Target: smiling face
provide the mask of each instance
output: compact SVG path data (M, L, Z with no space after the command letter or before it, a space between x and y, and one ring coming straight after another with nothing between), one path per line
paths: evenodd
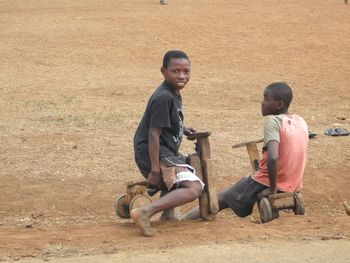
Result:
M190 79L190 63L188 59L182 58L174 58L172 59L171 59L169 64L167 68L163 67L162 66L161 71L164 77L166 82L170 83L176 90L177 91L183 89Z
M281 100L276 100L273 95L272 91L269 89L265 89L263 96L263 100L261 103L261 111L263 116L279 114L283 112L284 106L284 102Z

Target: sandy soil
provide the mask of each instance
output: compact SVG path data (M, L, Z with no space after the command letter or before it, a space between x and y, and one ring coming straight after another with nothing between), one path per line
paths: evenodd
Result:
M200 245L163 249L139 251L122 251L111 255L77 256L66 258L50 258L50 262L56 263L79 262L87 263L94 262L99 262L103 263L107 262L150 263L156 262L163 263L172 262L179 263L183 262L204 263L218 262L222 263L241 262L270 262L275 263L282 262L292 263L307 262L349 262L350 254L349 241L311 241L294 242L286 241L278 242L250 243L222 242L214 245L212 244ZM38 259L26 259L22 261L31 263L40 262ZM142 261L140 261L140 254L142 254Z
M326 127L344 127L350 129L350 7L341 1L320 0L300 1L295 0L231 1L226 0L172 1L166 6L160 6L157 1L142 0L86 1L2 0L0 4L0 186L0 260L14 260L34 257L47 259L83 255L96 255L135 251L146 253L160 253L163 249L207 246L214 249L230 242L234 244L248 242L254 247L260 248L268 241L272 246L284 242L292 247L301 242L311 242L316 247L329 240L340 246L350 243L350 217L346 216L341 203L344 199L349 201L350 136L334 138L321 135ZM294 216L285 212L279 219L263 225L259 224L257 210L250 218L240 219L227 212L220 214L214 222L199 222L154 223L158 233L152 240L141 237L132 222L115 217L112 205L115 196L125 191L125 181L142 179L133 161L132 138L149 96L162 79L159 70L164 51L175 48L185 50L192 60L192 80L183 92L186 123L200 130L211 130L212 155L216 162L215 172L219 189L223 189L241 177L250 173L248 157L244 149L231 149L232 144L262 137L262 119L260 115L261 92L268 83L281 80L290 83L295 93L291 111L304 116L311 130L320 134L310 142L303 194L307 209L306 216ZM182 152L193 152L193 143L184 140ZM333 262L341 262L340 253L335 253ZM181 210L186 211L196 204L189 204ZM209 258L211 249L203 249Z

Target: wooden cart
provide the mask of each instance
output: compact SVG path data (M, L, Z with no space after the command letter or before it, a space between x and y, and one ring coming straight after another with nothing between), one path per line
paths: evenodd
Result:
M261 222L265 223L279 217L279 211L286 209L292 209L296 215L304 215L305 211L305 208L301 194L302 193L282 193L272 194L266 197L258 199L258 204L260 215ZM251 165L253 172L256 172L259 168L260 157L258 149L256 144L263 142L263 138L262 139L256 140L240 143L232 146L234 148L243 147L245 146L248 152L249 157Z
M187 139L195 141L195 153L189 155L188 161L190 165L194 167L196 171L196 175L204 182L205 186L199 198L199 204L201 216L206 220L213 220L219 209L218 204L213 165L213 160L211 159L209 137L212 133L208 132L198 132L190 135ZM152 198L147 193L147 180L137 182L131 181L127 182L126 189L126 193L116 198L113 206L117 215L121 218L130 218L130 212L132 209L140 207L152 202Z

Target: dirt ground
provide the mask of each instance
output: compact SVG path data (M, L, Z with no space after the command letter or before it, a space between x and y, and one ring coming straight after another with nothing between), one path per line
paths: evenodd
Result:
M339 0L280 1L276 0L248 1L234 0L170 1L169 5L160 6L156 0L107 0L101 1L83 0L46 0L11 1L1 0L0 5L0 236L0 260L7 261L36 258L48 260L60 257L71 257L121 253L146 254L190 247L209 257L224 244L230 244L234 247L243 243L272 252L271 247L280 248L279 243L298 249L297 258L306 263L303 253L309 250L304 241L322 249L324 243L331 242L329 249L334 248L331 262L344 262L344 250L334 254L336 247L350 248L350 217L345 214L341 201L350 200L350 137L329 137L322 134L326 127L342 127L350 129L350 6ZM218 188L222 189L251 172L246 149L232 149L232 144L262 137L262 118L260 114L260 102L263 88L273 81L286 81L293 87L295 97L290 110L305 117L310 129L320 135L310 141L308 164L305 172L303 197L307 207L306 216L296 216L284 212L279 219L263 225L258 223L257 211L250 217L241 220L228 211L223 212L212 222L153 222L158 234L153 238L143 238L130 220L116 218L112 206L114 198L125 191L125 181L142 179L133 160L132 138L150 94L162 81L160 70L163 53L170 49L183 49L189 54L192 64L192 80L183 92L186 124L200 130L212 130L211 143ZM185 153L193 152L193 143L185 140L181 150ZM192 203L182 208L183 213L196 204Z

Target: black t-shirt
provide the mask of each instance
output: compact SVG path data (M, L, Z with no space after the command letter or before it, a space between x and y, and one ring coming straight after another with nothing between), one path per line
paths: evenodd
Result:
M162 132L160 136L160 158L178 154L178 152L182 139L184 126L183 121L184 119L182 107L182 99L180 95L176 94L172 86L167 83L162 83L149 99L146 110L134 136L134 145L135 157L140 160L141 159L149 161L150 157L149 156L148 144L149 130L151 128L163 128Z

